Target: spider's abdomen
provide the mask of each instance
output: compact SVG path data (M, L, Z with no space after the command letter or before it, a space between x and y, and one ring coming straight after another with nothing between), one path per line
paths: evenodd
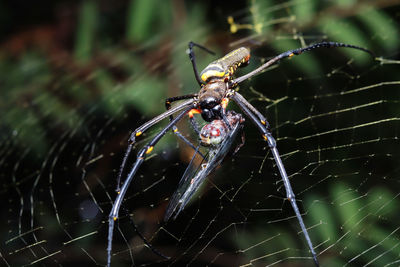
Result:
M200 77L202 81L206 83L214 79L225 79L225 78L229 79L235 72L237 68L244 64L248 64L250 57L250 50L244 47L242 47L232 51L223 57L211 63L200 73Z

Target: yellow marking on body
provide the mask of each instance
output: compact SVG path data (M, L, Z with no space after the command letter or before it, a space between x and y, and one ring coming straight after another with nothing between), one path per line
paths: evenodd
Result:
M140 131L136 133L135 136L140 136L142 133L142 131Z
M154 147L152 146L150 146L146 151L145 153L148 154L152 151Z
M201 79L205 82L211 77L221 77L221 78L225 76L225 72L213 71L209 70L211 71L206 71L201 77Z
M204 82L208 80L207 79L208 75L204 74L201 76L201 78Z
M188 113L189 117L192 118L193 118L194 114L199 114L202 112L198 109L191 109Z

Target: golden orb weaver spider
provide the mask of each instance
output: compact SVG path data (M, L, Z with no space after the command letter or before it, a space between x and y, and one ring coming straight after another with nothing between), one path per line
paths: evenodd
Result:
M294 56L318 48L344 47L361 50L375 56L372 52L364 48L348 44L333 42L322 42L289 51L279 54L249 73L235 79L233 77L238 67L249 64L250 52L247 48L242 47L232 51L223 57L211 63L199 74L197 68L193 47L196 46L208 52L214 54L210 50L198 44L190 42L188 51L196 79L200 86L200 91L196 94L192 94L168 98L165 103L167 110L139 127L130 135L128 147L121 165L117 181L117 190L118 194L113 204L109 217L107 256L107 267L111 264L112 241L115 222L118 218L121 205L128 188L138 169L161 138L171 129L177 135L193 148L195 147L183 136L179 132L175 125L187 114L193 127L198 135L202 133L198 128L193 114L199 113L206 122L214 123L218 122L226 127L228 132L233 130L242 120L233 124L230 118L231 114L226 108L229 100L233 100L247 117L253 122L261 133L263 138L267 143L272 153L284 185L286 192L286 197L290 202L305 238L315 264L319 266L317 256L302 218L287 174L277 149L276 142L269 129L269 124L266 118L239 93L233 89L240 83L253 76L282 59ZM137 138L151 127L169 116L170 121L152 140L139 150L136 160L120 188L120 179L128 157ZM176 204L167 209L166 220L175 212ZM180 100L186 100L176 106L171 108L171 103ZM227 137L223 136L213 145L218 146ZM174 118L175 113L179 114ZM182 210L182 205L178 211Z

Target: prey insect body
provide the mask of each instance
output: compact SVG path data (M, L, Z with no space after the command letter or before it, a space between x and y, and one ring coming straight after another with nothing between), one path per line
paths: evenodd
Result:
M131 134L126 152L122 162L117 180L117 190L118 194L113 204L109 217L107 256L107 267L111 264L113 234L115 221L119 218L119 211L128 188L141 164L159 141L170 129L180 138L197 152L197 148L177 130L176 124L187 114L195 132L199 135L204 145L209 142L211 156L205 157L206 163L204 170L195 171L188 175L184 174L181 183L189 179L190 185L178 190L172 198L166 213L167 219L175 213L175 217L179 214L205 177L218 166L226 154L226 150L221 148L230 146L239 126L242 127L241 118L232 123L234 113L226 110L229 101L233 100L241 110L255 125L268 145L276 164L286 191L286 197L292 207L302 231L315 265L319 266L317 256L301 215L286 171L278 151L276 142L270 131L267 119L250 103L239 93L235 89L239 83L254 76L283 59L302 54L304 52L319 48L329 48L340 47L356 49L374 55L371 51L361 47L337 42L323 42L284 52L272 58L251 72L237 78L233 77L238 67L247 65L250 58L250 51L246 48L239 48L229 53L225 56L211 63L199 74L196 63L193 47L198 47L208 52L213 53L203 46L190 42L188 55L191 61L195 76L200 88L198 93L179 96L168 98L165 102L167 111L155 117L138 128ZM171 119L169 123L138 151L136 159L120 188L120 182L123 171L137 138L152 126L167 118ZM200 130L194 114L200 113L203 119L219 130L225 131L220 137L210 136ZM185 100L175 106L171 107L172 102ZM211 131L212 135L218 135L218 131ZM226 125L225 129L220 125Z
M204 146L209 147L209 152L197 167L193 161L195 154L192 159L192 160L186 169L179 183L178 188L171 198L167 207L164 220L168 221L172 215L174 220L185 207L193 195L200 187L205 180L222 162L229 151L237 135L243 128L244 119L241 114L239 114L233 111L227 111L226 118L230 125L230 129L223 120L215 120L210 123L203 126L200 132L201 145ZM235 152L242 146L243 142L236 147Z

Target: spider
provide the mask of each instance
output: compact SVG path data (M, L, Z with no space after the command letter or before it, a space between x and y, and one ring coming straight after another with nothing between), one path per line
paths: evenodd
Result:
M288 177L284 166L277 149L276 141L269 130L270 126L266 118L235 89L239 83L254 76L270 66L285 58L289 58L317 48L323 48L344 47L361 50L374 56L373 52L358 46L334 42L322 42L288 51L279 54L249 73L237 78L233 77L238 67L244 66L249 63L250 55L249 49L242 47L232 51L223 57L212 62L199 74L197 68L193 47L198 47L210 53L215 53L200 45L189 41L188 55L192 64L195 77L200 86L199 93L179 96L168 98L165 103L167 111L153 118L132 132L129 139L129 144L122 162L117 180L117 190L118 194L113 204L109 217L107 257L107 267L111 264L112 241L115 222L118 218L121 205L128 188L141 164L159 141L170 129L193 148L195 147L180 133L175 125L188 113L190 123L198 135L201 135L194 114L199 113L205 122L212 122L218 120L222 121L230 132L232 130L232 126L227 117L226 109L229 101L233 100L247 117L254 123L269 146L283 182L286 192L286 197L291 204L305 238L313 260L316 266L319 266L317 256L302 218ZM121 187L120 182L121 176L129 155L137 138L152 126L169 117L170 121L152 140L140 149L134 163ZM180 100L185 100L172 108L171 103ZM224 141L220 140L216 143Z

